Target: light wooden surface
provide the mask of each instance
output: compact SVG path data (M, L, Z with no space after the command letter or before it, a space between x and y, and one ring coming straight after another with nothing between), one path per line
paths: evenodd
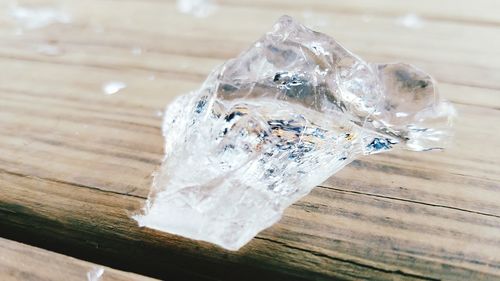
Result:
M494 0L464 1L324 1L230 0L219 1L214 12L204 19L180 13L174 1L41 1L49 6L56 4L72 18L68 24L57 23L40 29L18 31L19 24L9 18L8 2L1 3L0 37L0 235L106 265L166 279L181 276L204 279L251 280L269 278L276 280L315 279L493 280L500 277L500 2ZM162 159L161 117L157 114L173 97L197 88L213 67L236 55L269 29L281 14L288 14L330 35L367 60L375 62L402 61L413 63L436 77L442 95L454 103L459 113L454 145L443 153L416 153L401 151L364 158L348 166L289 209L279 223L260 234L239 252L226 252L214 246L138 227L130 217L144 203L151 181L151 175ZM123 81L128 87L113 95L105 95L100 88L108 81ZM421 17L417 24L404 25L404 16L411 13Z
M155 280L150 278L101 266L45 250L1 238L0 239L0 280L4 281L25 280L36 280L41 281L50 280L83 281L108 281Z

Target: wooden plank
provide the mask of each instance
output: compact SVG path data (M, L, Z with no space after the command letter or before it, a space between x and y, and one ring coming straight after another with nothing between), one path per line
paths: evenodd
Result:
M153 279L135 274L121 271L80 260L45 250L23 244L5 239L0 238L0 279L4 281L25 280L37 280L41 281L50 280L65 280L69 281L74 280L102 281L153 280Z
M277 280L310 279L429 279L477 280L500 278L500 134L494 128L500 117L500 30L496 11L500 5L494 1L443 1L447 8L437 9L433 0L402 4L398 1L310 1L304 10L302 1L220 1L213 15L206 18L197 18L177 12L174 1L93 1L64 2L63 10L71 16L71 23L26 31L21 36L16 33L17 25L11 20L0 21L0 107L0 235L113 267L165 278L248 280L267 277ZM401 151L364 158L354 162L286 211L284 218L238 252L226 252L214 246L139 227L129 216L139 209L148 193L152 174L162 159L161 117L157 113L177 95L196 89L214 66L236 55L268 29L283 12L292 15L335 37L346 46L371 61L409 61L431 73L439 80L441 93L456 104L459 114L454 145L443 153L414 153ZM416 29L401 26L398 18L408 13L420 15L423 25ZM105 82L124 81L128 87L114 95L104 95L101 88ZM51 56L39 52L39 46L57 47L59 54ZM54 5L49 1L32 1L38 5ZM131 51L138 47L143 51L139 56Z

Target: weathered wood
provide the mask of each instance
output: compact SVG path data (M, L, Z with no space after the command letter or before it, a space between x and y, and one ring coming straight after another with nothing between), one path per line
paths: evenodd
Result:
M500 278L500 133L495 129L500 118L500 20L496 12L500 7L498 1L442 1L439 5L429 0L403 4L399 1L308 1L307 13L303 9L304 1L221 1L213 15L206 18L195 18L178 12L173 1L92 1L66 2L64 7L72 16L72 22L24 32L22 36L16 35L15 24L7 20L0 22L0 227L0 235L109 266L165 278L176 276L205 279L252 280L268 277L278 280L305 279L429 279L477 280ZM405 61L413 63L434 75L439 82L441 93L456 104L459 114L454 145L443 153L414 153L401 151L364 158L353 163L287 210L283 219L238 252L226 252L214 246L139 227L129 216L139 209L148 193L152 173L160 163L162 156L161 118L157 113L175 96L196 88L214 66L235 55L268 30L274 21L285 12L335 37L346 46L370 61ZM424 22L420 29L411 29L398 24L398 17L417 12ZM112 80L125 81L127 88L112 96L102 94L101 85ZM35 52L43 43L59 47L61 55L49 56ZM142 54L134 55L131 50L136 47L142 48Z
M25 280L33 280L44 281L55 280L80 281L84 280L93 281L115 281L138 280L155 280L150 278L102 266L34 247L1 238L0 239L0 280L4 281Z

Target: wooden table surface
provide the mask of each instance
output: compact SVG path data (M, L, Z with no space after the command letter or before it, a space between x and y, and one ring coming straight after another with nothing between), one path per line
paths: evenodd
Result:
M132 281L136 280L145 281L151 281L156 280L150 278L101 266L45 250L0 238L0 280L4 281L27 280L36 280L41 281L52 280L81 281L85 280L92 281Z
M180 12L174 1L133 0L115 1L88 0L84 1L26 1L0 2L0 236L107 266L164 279L183 278L217 280L287 280L374 279L477 280L500 279L500 2L493 0L461 1L388 1L335 1L219 0L205 18ZM267 31L281 14L289 14L310 26L334 37L350 50L373 62L405 61L423 68L437 79L441 94L454 103L458 111L454 142L445 152L419 153L400 151L363 158L354 162L288 209L280 222L264 231L238 252L227 252L215 246L140 227L129 216L140 209L148 193L152 173L162 160L161 111L173 97L197 88L213 67L236 55ZM127 87L112 95L105 94L101 87L111 81L123 82ZM23 16L37 10L49 13L49 20L34 22Z

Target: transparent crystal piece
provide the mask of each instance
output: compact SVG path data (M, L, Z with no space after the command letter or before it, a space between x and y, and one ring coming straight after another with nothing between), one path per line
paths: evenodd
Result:
M155 175L152 189L143 214L135 217L140 225L191 238L211 242L230 250L237 250L261 231L279 220L285 208L310 192L312 188L321 183L359 156L387 151L397 147L418 151L441 148L449 133L450 121L454 113L453 107L438 97L433 79L427 74L409 64L370 64L348 51L327 35L312 31L287 16L283 16L268 33L236 58L228 61L213 71L198 91L180 97L166 109L163 127L166 155L161 167Z

